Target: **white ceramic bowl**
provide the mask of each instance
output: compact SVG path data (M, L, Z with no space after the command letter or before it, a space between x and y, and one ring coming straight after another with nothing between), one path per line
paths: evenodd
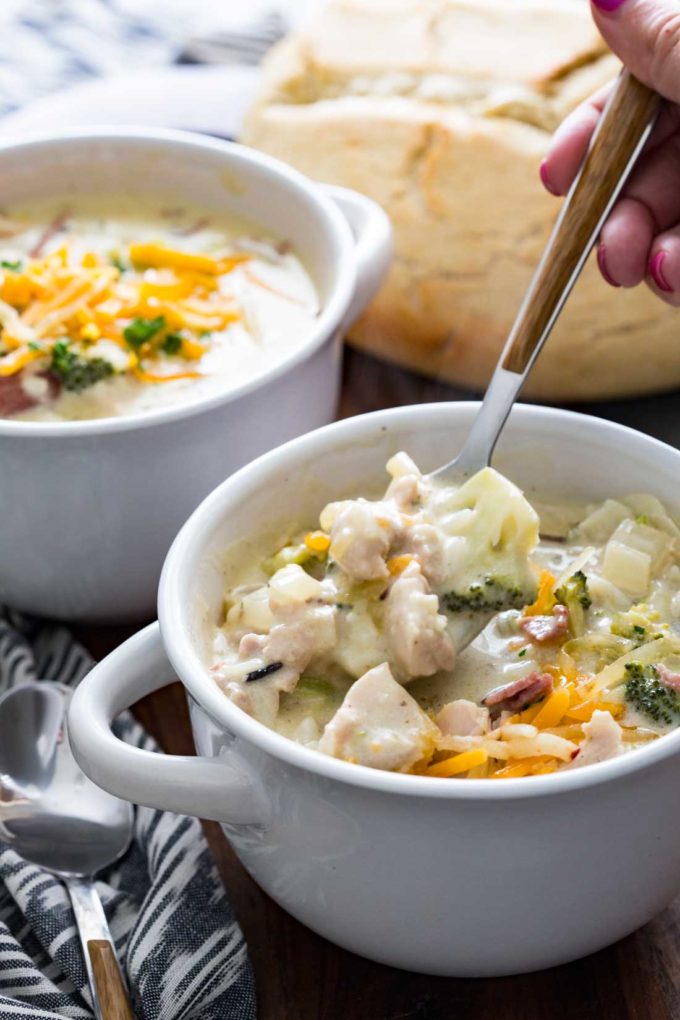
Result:
M152 616L163 558L180 525L204 497L230 473L260 453L333 419L339 379L341 334L371 298L390 262L390 227L380 207L351 191L316 185L282 163L240 146L183 132L103 128L2 143L0 154L3 204L85 193L131 195L198 203L204 208L233 212L292 241L317 286L323 304L316 331L304 347L279 366L235 390L189 405L121 418L66 423L32 423L0 419L0 602L41 614L92 621L132 620Z
M202 504L179 534L167 559L160 586L159 623L136 635L93 670L74 695L69 725L76 755L87 774L103 787L129 800L219 820L248 872L277 902L308 926L345 948L390 965L441 975L501 975L549 967L599 949L639 927L670 902L680 886L680 730L626 756L580 770L529 779L451 781L381 772L326 757L285 739L244 714L225 697L207 675L203 653L205 626L219 617L223 588L220 558L232 543L292 520L311 522L327 500L379 488L388 456L406 448L424 470L440 465L458 449L479 405L468 403L421 406L381 412L337 423L268 454L231 477ZM597 419L546 408L521 406L513 410L494 462L532 496L593 500L646 490L672 504L677 501L680 453L638 433ZM198 758L168 757L131 748L112 737L109 720L140 697L170 681L176 673L187 687Z

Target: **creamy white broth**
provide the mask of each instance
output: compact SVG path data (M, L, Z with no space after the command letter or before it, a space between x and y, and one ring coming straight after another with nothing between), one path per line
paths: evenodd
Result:
M3 278L13 274L7 266L18 263L26 269L35 261L28 256L45 235L47 225L57 223L59 228L41 246L41 258L68 247L68 263L77 264L94 254L105 268L117 264L124 267L117 283L123 284L129 277L162 283L172 279L173 270L132 265L128 255L131 245L157 244L182 252L221 258L235 253L248 258L218 278L217 293L188 295L192 302L199 295L203 304L218 297L233 304L237 317L223 327L204 332L180 327L166 332L180 333L206 348L202 357L194 361L157 350L141 367L160 376L193 373L198 377L155 383L138 379L127 370L129 350L119 339L115 343L103 336L87 342L85 350L70 321L61 328L72 350L87 358L102 358L113 366L109 376L76 392L62 386L45 359L33 361L8 381L2 374L3 355L13 354L0 340L0 417L37 421L75 420L127 415L195 401L236 388L276 366L309 341L315 327L320 303L311 278L285 239L271 237L253 224L196 209L131 201L121 197L88 197L6 209L0 223L0 256ZM3 413L3 390L18 383L29 398L17 411L17 400L6 401ZM145 321L153 320L154 308L150 305ZM132 318L120 318L121 326L129 325Z
M542 539L532 530L538 519L518 489L489 469L465 489L433 492L409 459L400 454L387 466L394 479L382 502L360 501L354 534L347 530L355 502L334 503L320 514L320 529L299 533L283 547L268 544L259 558L252 548L226 586L225 620L215 633L210 661L213 679L237 705L287 737L328 754L374 767L444 776L496 777L534 775L590 764L640 747L680 725L680 529L655 498L637 495L590 508L569 503L540 505ZM417 578L412 605L435 601L415 638L434 641L432 658L413 657L411 671L389 632L390 606L399 581ZM479 584L498 601L499 586L483 587L502 570L507 591L498 612L476 609L484 626L476 639L440 669L436 655L447 657L437 627L455 643L460 634L461 592L479 599ZM393 503L402 515L382 549L386 573L365 543L373 518L388 516ZM447 551L443 573L414 527L435 523ZM476 514L488 532L506 536L490 555L472 521ZM480 733L458 733L461 712L481 718ZM480 553L478 576L460 542L462 536ZM360 629L348 628L348 613L366 616ZM363 562L351 557L363 542ZM371 560L375 577L360 573ZM368 640L375 643L367 657L361 650ZM331 632L321 614L333 615ZM301 657L300 638L309 646Z

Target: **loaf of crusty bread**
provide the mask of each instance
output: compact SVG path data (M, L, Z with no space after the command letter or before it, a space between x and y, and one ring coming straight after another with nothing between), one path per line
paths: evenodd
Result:
M538 260L560 204L539 186L538 168L553 130L578 101L615 76L619 65L605 49L583 0L338 0L331 0L311 26L279 43L266 62L260 92L246 122L244 140L291 163L313 178L354 188L376 199L392 217L397 254L390 275L376 300L351 330L352 343L415 369L476 388L485 386ZM591 259L530 379L525 393L546 400L577 400L638 394L680 385L680 346L677 315L642 287L631 291L613 290L602 281Z

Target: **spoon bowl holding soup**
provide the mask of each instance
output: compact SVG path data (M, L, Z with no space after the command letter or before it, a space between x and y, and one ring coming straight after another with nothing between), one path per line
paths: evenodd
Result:
M602 948L645 923L672 900L680 886L680 726L648 716L654 687L659 711L671 710L676 674L678 451L616 424L553 409L514 407L493 464L509 481L486 477L472 490L432 498L412 477L443 462L466 435L479 405L468 403L399 408L337 423L281 447L238 472L207 498L181 531L166 560L159 595L159 624L142 631L96 667L75 694L70 719L71 740L85 773L117 796L218 820L250 875L291 914L338 945L389 965L440 975L497 976L554 966ZM198 758L149 755L119 742L109 728L117 712L178 676L187 688ZM491 614L487 628L469 648L456 647L458 611L481 611ZM372 514L379 548L353 545L352 522L359 496L362 519ZM408 617L395 630L386 619L405 605L429 618L419 630L428 647L416 647ZM434 536L426 527L442 530L449 560L437 575ZM387 462L394 480L384 496ZM514 579L501 596L500 575ZM304 661L312 641L318 654Z
M131 620L151 616L162 560L176 531L200 500L232 471L273 446L333 419L338 385L342 332L370 299L388 266L391 230L379 207L351 191L317 186L279 162L236 145L182 132L96 129L3 143L0 152L3 192L0 243L0 601L38 614L94 621Z

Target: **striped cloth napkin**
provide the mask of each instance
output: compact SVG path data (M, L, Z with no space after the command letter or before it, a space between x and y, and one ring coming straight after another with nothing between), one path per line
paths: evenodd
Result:
M98 876L97 886L130 990L137 1020L196 1018L203 1020L252 1020L256 1015L254 983L243 935L235 919L198 820L140 807L136 808L133 843L122 860ZM4 1020L88 1020L94 1016L84 963L67 891L59 880L23 860L3 842L0 822L0 1017ZM44 624L0 607L0 694L17 684L46 677L74 687L93 665L92 659L63 627ZM139 747L155 750L155 744L129 715L119 723L118 735Z

